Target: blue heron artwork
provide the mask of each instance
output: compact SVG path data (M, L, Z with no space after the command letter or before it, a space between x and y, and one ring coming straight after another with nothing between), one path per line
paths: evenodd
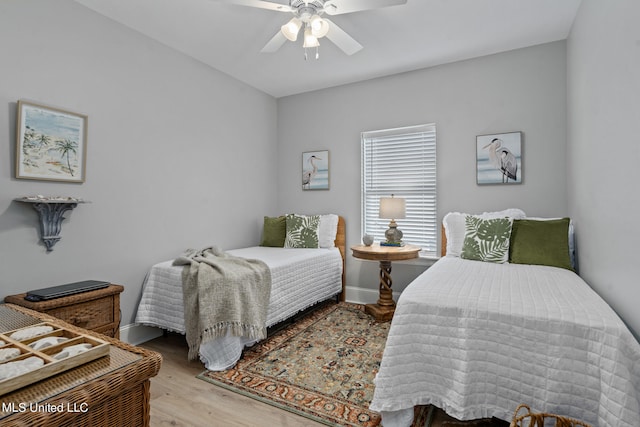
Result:
M522 183L522 132L511 132L509 133L494 134L477 136L476 147L476 154L477 184L481 185L486 184L518 184Z
M325 150L321 151L304 152L302 158L302 190L329 190L329 150Z

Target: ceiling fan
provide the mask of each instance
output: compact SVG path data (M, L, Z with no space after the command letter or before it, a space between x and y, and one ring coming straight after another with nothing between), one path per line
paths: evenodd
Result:
M287 40L296 41L301 29L303 29L303 46L305 50L305 59L307 59L307 48L316 48L315 59L319 58L318 49L319 43L318 39L326 37L348 55L352 55L364 47L332 21L321 16L326 14L331 16L404 4L408 0L289 0L288 5L262 0L216 0L220 2L238 5L266 9L275 11L292 13L293 17L288 21L262 49L261 53L271 53L277 51Z

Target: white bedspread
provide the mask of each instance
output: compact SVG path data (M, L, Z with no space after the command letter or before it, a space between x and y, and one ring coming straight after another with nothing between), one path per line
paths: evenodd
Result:
M371 409L382 412L385 427L408 413L414 405L433 404L454 417L465 420L494 416L509 422L518 403L527 403L535 410L571 416L596 426L640 426L640 345L613 310L577 275L567 270L551 267L508 264L496 264L445 257L436 263L407 287L399 299L378 375ZM410 417L398 425L410 425Z
M259 259L265 262L271 270L272 286L266 325L271 326L320 301L326 300L342 291L342 259L338 248L324 249L299 249L260 247L251 247L226 251L230 254L251 259ZM158 327L175 332L184 333L184 315L182 285L182 266L171 266L172 261L166 261L155 265L150 269L143 286L143 294L137 310L136 323ZM224 370L234 365L240 357L243 347L253 342L237 337L226 337L200 345L200 358L209 370Z

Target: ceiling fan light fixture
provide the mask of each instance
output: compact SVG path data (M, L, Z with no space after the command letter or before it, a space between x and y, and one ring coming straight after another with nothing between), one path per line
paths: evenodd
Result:
M317 37L312 33L312 30L310 26L305 27L304 36L304 42L303 47L306 48L317 47L319 46L319 42Z
M316 14L310 19L309 24L311 28L311 32L315 37L320 38L325 37L329 30L329 24L318 15Z
M299 31L302 26L302 21L296 17L294 17L286 24L281 27L281 32L288 40L292 41L296 41Z

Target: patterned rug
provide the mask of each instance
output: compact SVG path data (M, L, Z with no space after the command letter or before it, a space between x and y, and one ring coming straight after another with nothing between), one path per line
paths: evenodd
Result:
M371 427L380 425L380 414L368 409L374 390L373 380L379 368L390 323L377 323L363 311L363 306L349 303L329 304L312 312L296 322L273 334L266 340L245 351L243 357L234 368L221 372L205 371L197 377L218 385L331 426L354 426ZM425 426L432 411L423 407L416 409L415 426Z

